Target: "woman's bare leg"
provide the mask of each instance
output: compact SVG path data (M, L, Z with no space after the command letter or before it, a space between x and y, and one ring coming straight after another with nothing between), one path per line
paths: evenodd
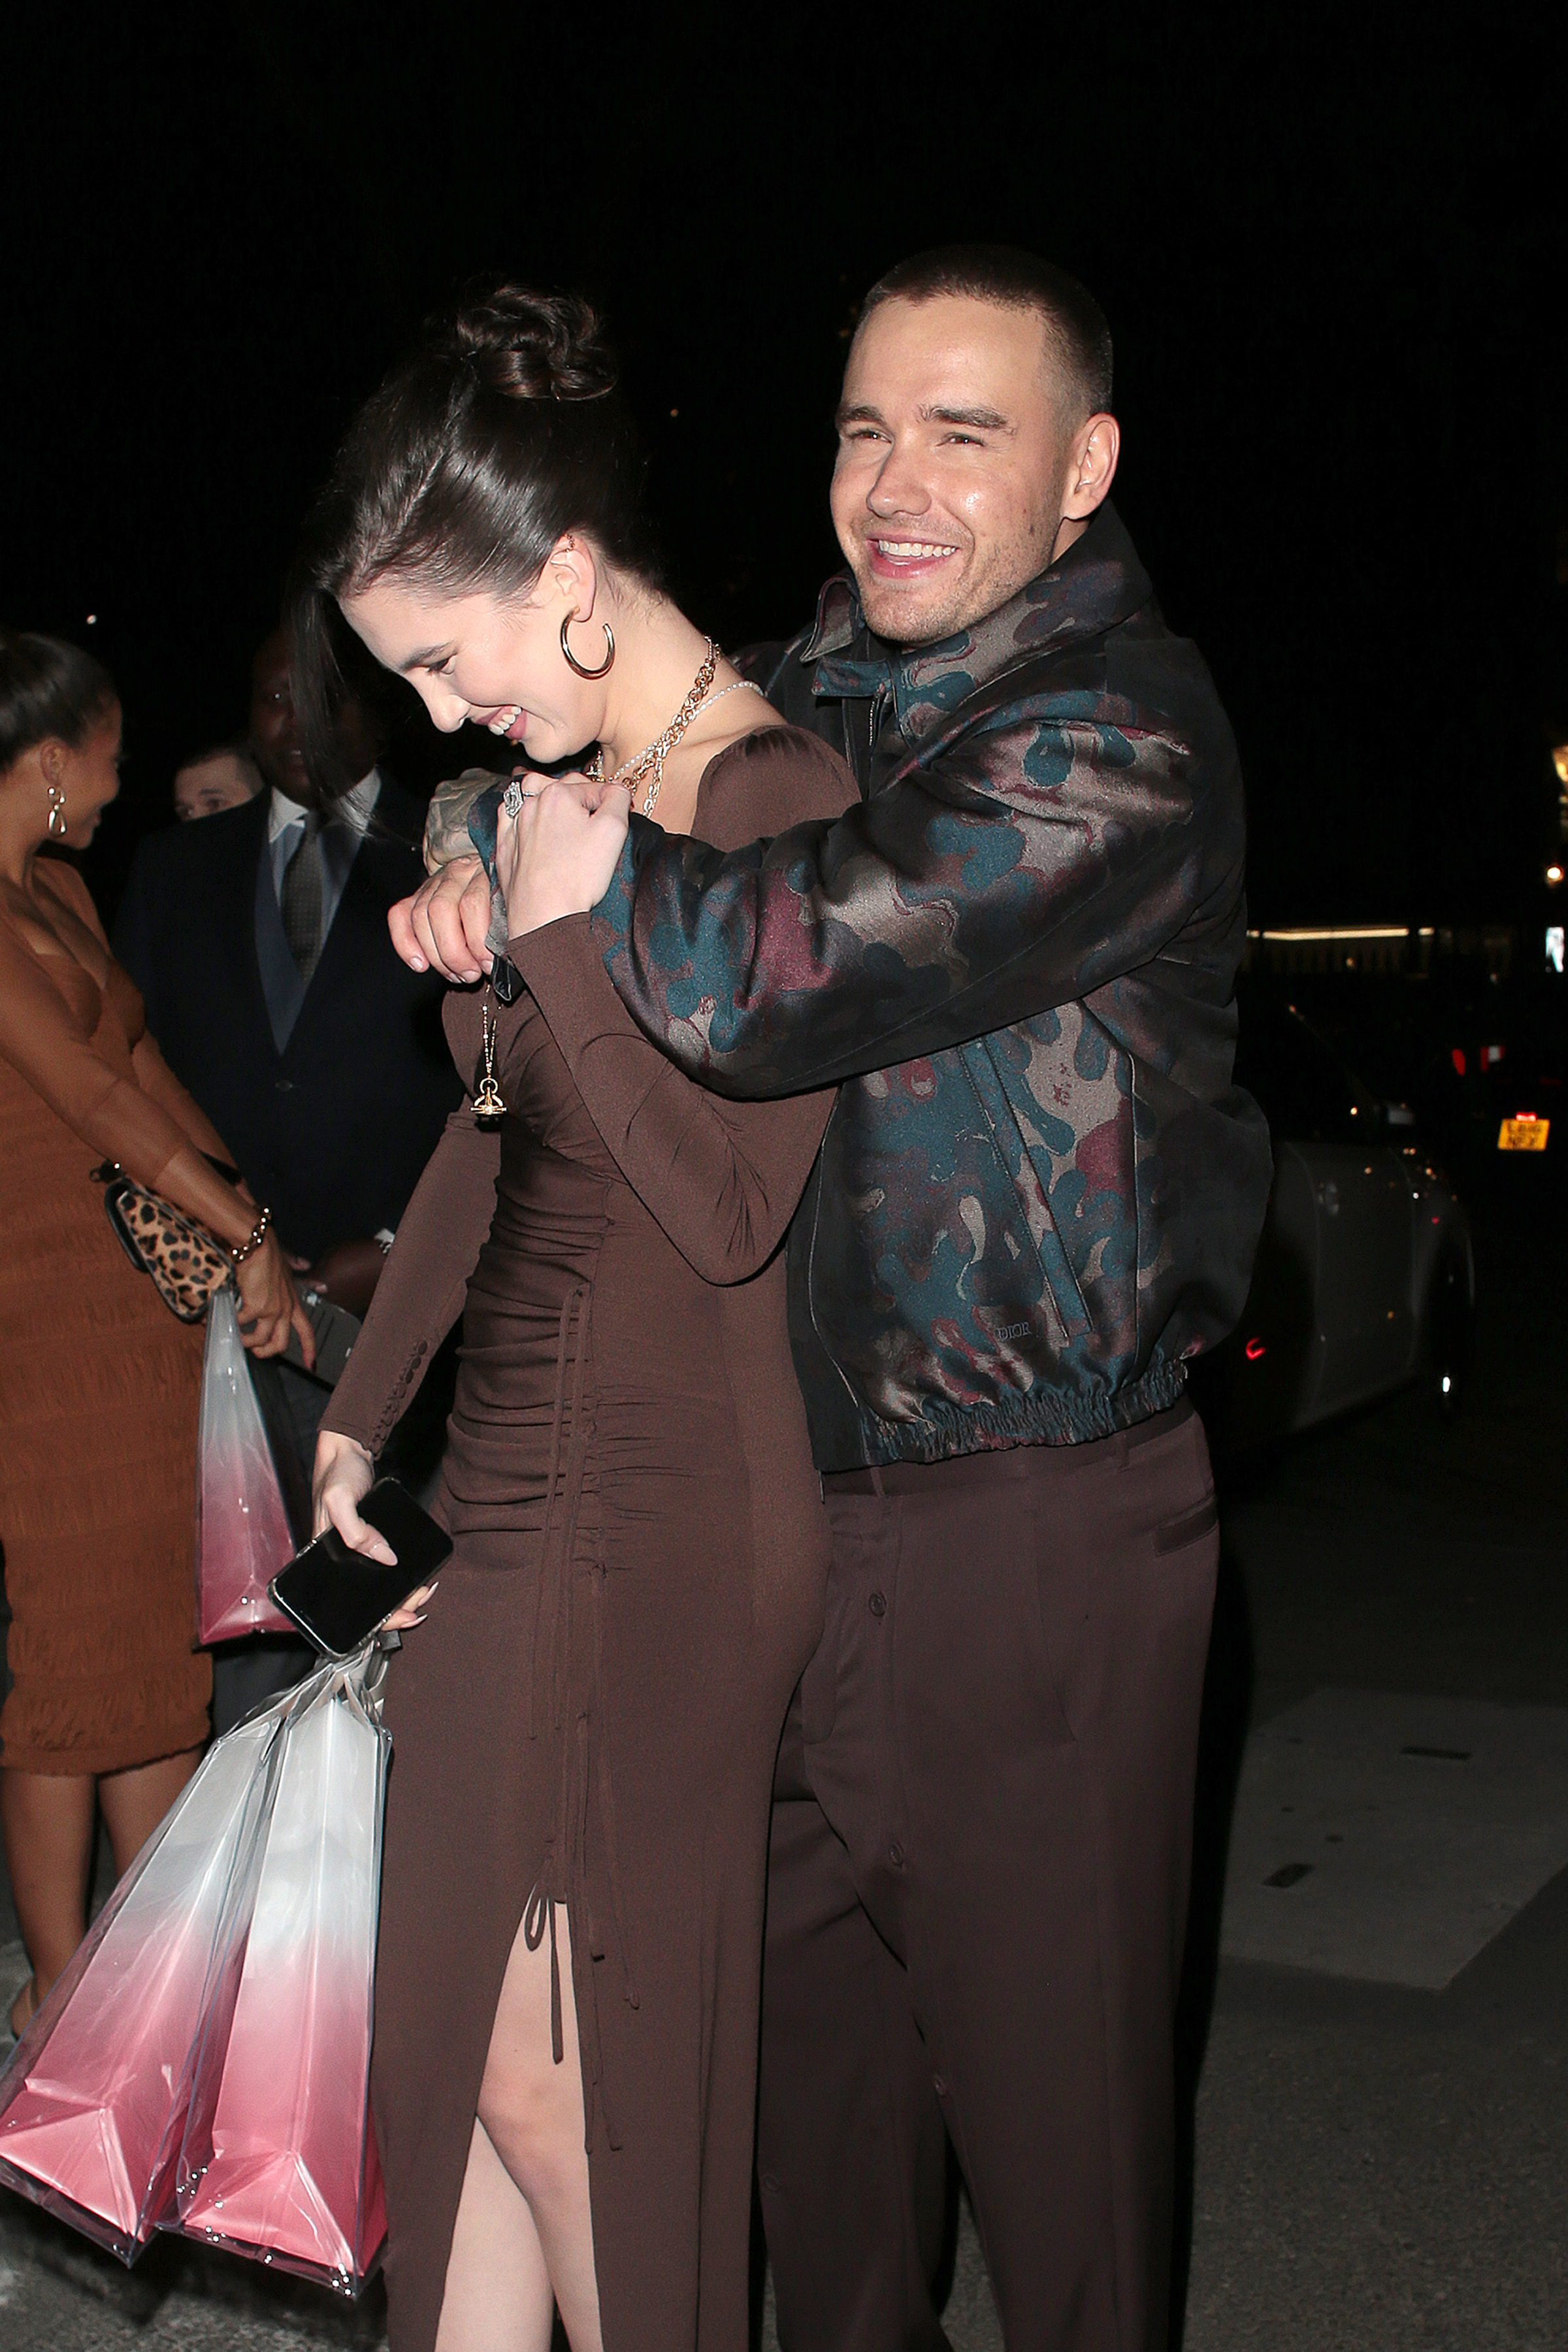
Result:
M99 1779L98 1800L109 1832L117 1878L123 1875L149 1836L158 1827L195 1771L200 1759L200 1749L192 1749L143 1766L130 1768Z
M568 1916L560 1906L555 1915L563 2017L563 2063L552 2061L551 1959L548 1933L531 1952L520 1927L500 1996L479 2103L479 2122L529 2217L573 2352L602 2352ZM460 2313L481 2310L492 2248L481 2214L515 2251L521 2235L514 2214L496 2194L496 2183L471 2154L447 2281L438 2352L489 2352L489 2338L458 2332ZM476 2201L470 2228L470 2195Z
M555 2298L530 2208L495 2151L483 2125L476 2120L448 2265L436 2352L550 2352Z
M84 1934L94 1813L94 1781L90 1775L48 1775L8 1768L0 1772L0 1816L12 1894L33 1976L12 2004L12 2030L20 2032L72 1955Z

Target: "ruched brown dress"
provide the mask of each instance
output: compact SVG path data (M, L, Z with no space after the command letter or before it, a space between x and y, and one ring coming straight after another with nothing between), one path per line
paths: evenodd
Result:
M144 1027L140 993L109 953L87 887L74 868L50 858L37 868L57 943L48 949L0 901L0 1531L11 1620L5 1645L14 1684L0 1717L0 1763L50 1775L108 1774L191 1748L206 1738L211 1664L195 1646L195 1452L203 1330L180 1323L117 1244L89 1171L109 1157L150 1187L173 1152L188 1140L211 1150L218 1139L163 1063Z
M372 2093L388 2194L390 2337L395 2352L431 2352L484 2063L505 1968L530 1896L566 1904L584 2082L596 2271L606 2352L744 2352L763 1896L772 1768L787 1701L820 1630L826 1530L788 1348L781 1242L819 1143L830 1097L731 1105L690 1084L635 1029L579 919L551 926L509 950L528 989L498 1014L496 1072L509 1111L498 1136L457 1112L415 1196L326 1424L379 1451L438 1339L464 1313L461 1364L436 1510L457 1539L428 1614L390 1664L384 1714L392 1738ZM783 728L752 734L716 756L703 775L693 831L724 847L842 809L854 795L847 770L812 737ZM481 1061L481 996L448 999L447 1035L471 1090Z

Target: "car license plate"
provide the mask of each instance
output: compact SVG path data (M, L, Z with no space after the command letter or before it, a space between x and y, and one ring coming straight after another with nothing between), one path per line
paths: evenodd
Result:
M1501 1150L1544 1150L1547 1146L1551 1120L1530 1116L1505 1118L1501 1123L1497 1146Z

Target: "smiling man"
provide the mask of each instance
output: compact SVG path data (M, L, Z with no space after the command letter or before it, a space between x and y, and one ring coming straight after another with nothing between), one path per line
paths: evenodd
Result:
M1107 324L1083 288L1032 256L983 247L923 255L890 272L868 297L846 370L831 508L848 571L826 583L813 627L752 667L780 710L844 751L863 793L851 814L724 856L555 785L528 805L510 952L523 977L605 966L647 1034L704 1084L743 1097L842 1084L790 1247L792 1339L834 1538L825 1632L780 1748L770 1865L758 2164L784 2341L799 2352L942 2344L929 2284L942 2243L944 2128L967 2176L1010 2352L1164 2346L1172 2188L1172 2026L1184 1931L1197 1726L1218 1547L1212 1477L1184 1369L1240 1312L1270 1181L1267 1129L1231 1079L1243 912L1243 793L1233 739L1199 655L1170 632L1108 493L1119 457ZM489 886L458 865L394 922L409 959L470 974L480 966Z
M837 420L840 447L830 495L835 529L852 571L864 621L880 638L904 645L930 645L994 612L1078 539L1110 487L1119 455L1119 427L1109 412L1110 341L1087 321L1075 343L1067 322L1052 331L1043 313L984 303L959 290L910 299L894 271L869 299L851 350Z

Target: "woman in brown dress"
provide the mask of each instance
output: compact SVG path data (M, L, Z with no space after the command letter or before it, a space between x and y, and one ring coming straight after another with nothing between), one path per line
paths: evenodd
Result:
M258 1212L203 1155L226 1159L221 1140L168 1070L144 1027L139 993L111 956L82 877L47 845L83 845L117 790L121 715L110 677L80 649L47 637L0 631L0 1496L9 1688L0 1717L0 1810L10 1882L32 1974L9 2012L18 2032L84 1933L94 1805L101 1806L117 1872L123 1871L191 1775L205 1734L211 1664L195 1646L194 1563L196 1420L203 1332L178 1321L118 1245L89 1171L111 1158L245 1255L237 1274L249 1344L265 1353L283 1348L292 1316L309 1335L275 1238L247 1250Z
M459 1380L437 1506L457 1548L386 1681L392 1738L372 2093L387 2187L390 2336L395 2352L544 2352L555 2299L575 2352L742 2352L748 2334L748 2254L762 1920L771 1772L786 1704L819 1630L826 1530L787 1341L781 1242L815 1157L829 1098L732 1106L691 1085L636 1030L609 985L584 920L570 920L508 949L518 982L449 997L447 1031L472 1097L492 1082L505 1111L488 1126L458 1111L405 1218L365 1329L328 1412L317 1459L318 1512L364 1549L389 1557L356 1513L378 1451L441 1334L464 1315ZM351 436L309 544L296 628L305 673L320 679L329 594L384 665L410 677L443 729L477 718L549 763L598 742L604 772L633 765L637 805L721 845L846 805L848 773L816 740L786 728L661 593L639 532L636 471L595 322L584 307L502 289L391 380Z

